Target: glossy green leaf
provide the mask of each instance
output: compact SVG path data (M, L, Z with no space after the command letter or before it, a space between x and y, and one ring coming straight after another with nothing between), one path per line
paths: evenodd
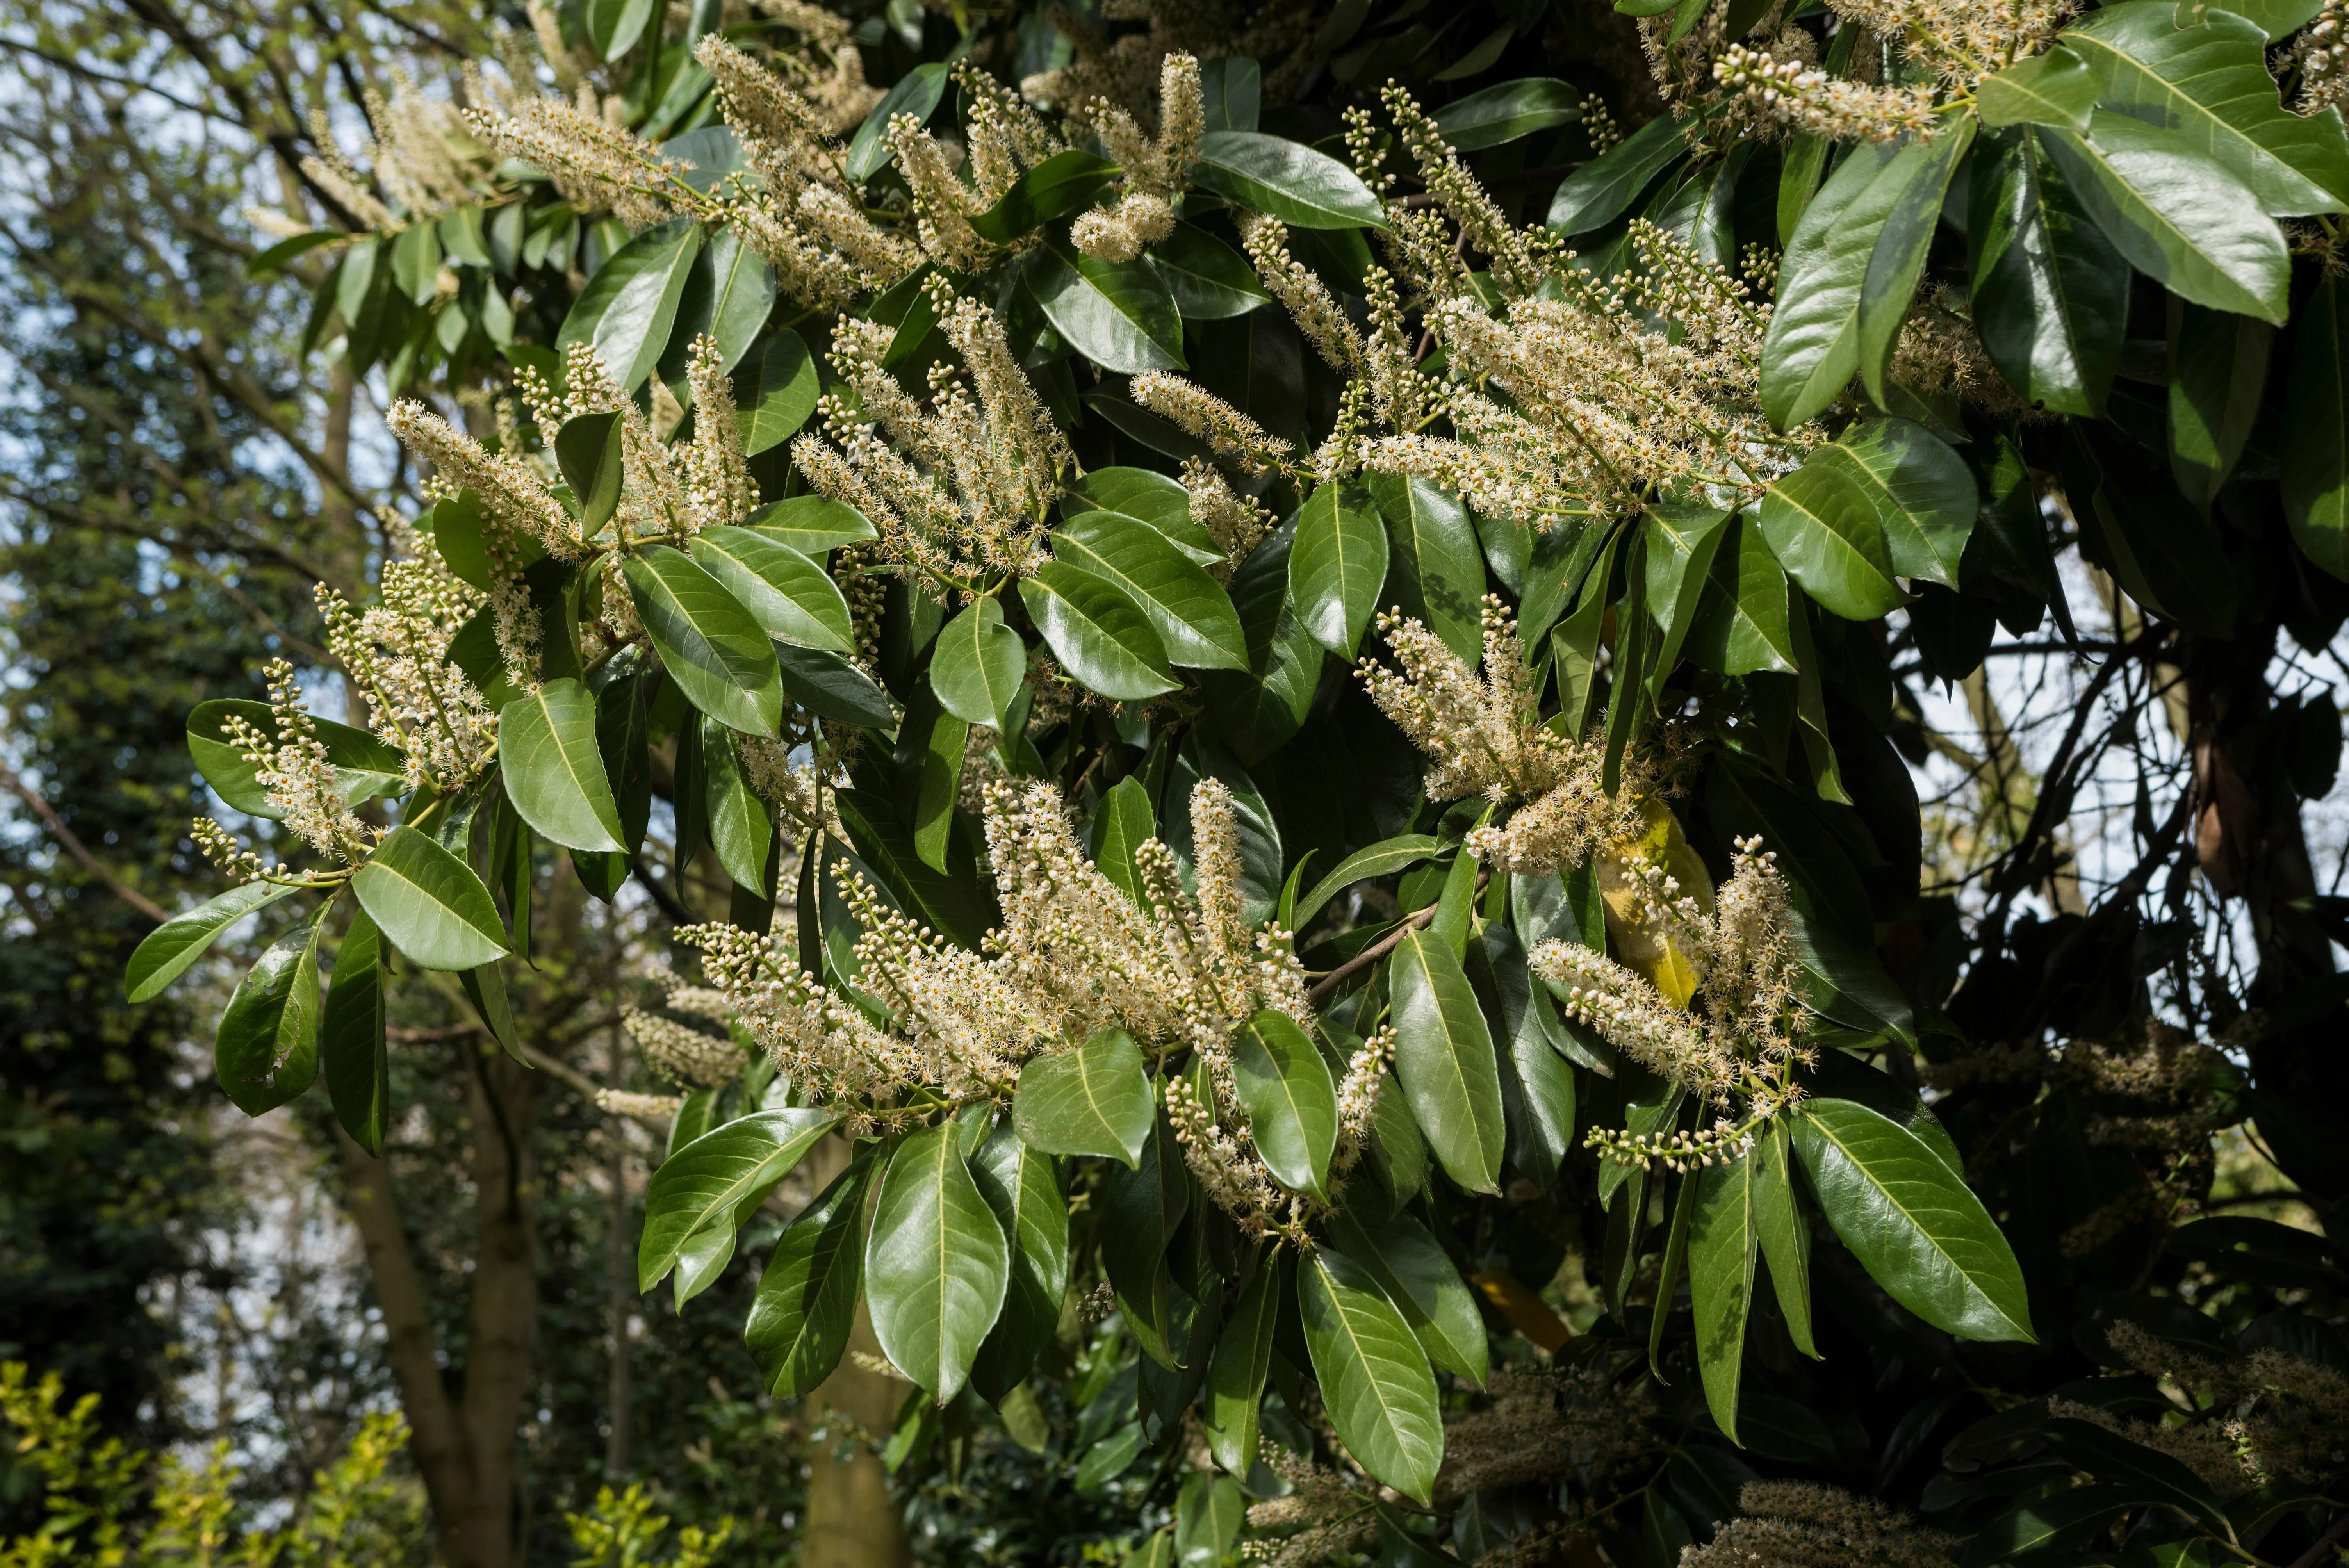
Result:
M2188 500L2206 514L2241 455L2261 406L2275 332L2267 323L2183 304L2174 311L2168 426L2172 473Z
M738 887L762 891L772 878L775 826L767 803L750 786L731 732L720 722L704 716L693 716L682 721L697 727L703 762L702 799L706 832L719 865Z
M1071 676L1099 695L1118 701L1137 701L1174 689L1179 684L1171 670L1164 646L1147 617L1126 593L1107 579L1057 560L1020 581L1019 592L1030 615L1055 656Z
M1326 1184L1339 1125L1336 1087L1328 1066L1309 1037L1286 1014L1270 1008L1258 1010L1231 1039L1232 1070L1239 1099L1247 1113L1249 1134L1272 1176L1291 1190L1326 1198Z
M839 653L776 642L770 645L777 662L783 694L794 707L830 721L863 727L887 729L896 725L896 716L884 689Z
M320 1060L336 1119L352 1140L372 1155L381 1157L386 1127L391 1112L387 1042L387 978L380 936L363 911L356 911L336 954L320 1026Z
M567 677L543 682L535 691L521 691L500 711L499 756L505 789L520 817L541 837L566 848L595 852L622 850L623 830L617 807L598 748L595 698L577 681Z
M2102 79L2101 108L2163 129L2223 165L2249 188L2266 214L2281 217L2349 211L2349 140L2337 110L2302 117L2284 109L2266 59L2267 39L2257 24L2215 6L2183 19L2167 0L2127 0L2087 15L2063 33L2064 46L2085 58Z
M636 608L668 675L696 708L743 732L770 738L779 734L783 692L773 645L756 619L709 571L674 546L647 545L622 558L621 568Z
M1245 1522L1247 1498L1231 1478L1196 1470L1185 1479L1177 1498L1176 1524L1173 1539L1174 1568L1220 1568Z
M1108 1167L1099 1190L1101 1221L1098 1230L1103 1268L1141 1346L1160 1366L1174 1369L1179 1357L1170 1344L1173 1284L1166 1252L1190 1205L1192 1181L1167 1116L1158 1112L1138 1162L1130 1168L1120 1162Z
M1489 1372L1489 1343L1482 1316L1462 1273L1426 1226L1406 1212L1384 1219L1340 1213L1330 1220L1330 1237L1337 1249L1362 1269L1404 1318L1434 1367L1483 1385Z
M1013 1106L1013 1124L1028 1145L1045 1153L1068 1156L1095 1155L1122 1161L1137 1170L1155 1117L1155 1103L1139 1048L1124 1030L1112 1027L1096 1031L1081 1047L1038 1056L1022 1066Z
M893 155L885 136L889 124L898 115L910 115L918 122L926 122L936 111L949 84L949 67L942 61L917 65L893 85L861 123L851 142L843 163L849 181L861 185L888 163Z
M2014 1255L1979 1200L1950 1169L1911 1133L1877 1112L1849 1101L1821 1098L1807 1101L1793 1127L1794 1140L1822 1210L1838 1235L1879 1284L1905 1307L1945 1332L1978 1340L2033 1342L2026 1292Z
M1682 126L1671 115L1660 115L1566 178L1558 188L1547 214L1547 226L1565 238L1604 226L1623 214L1655 178L1688 152L1688 144Z
M217 1079L231 1101L249 1116L257 1116L285 1104L308 1088L316 1073L320 1007L317 959L319 923L316 921L279 937L261 956L240 984L221 1017L216 1033L214 1057Z
M887 1166L865 1250L865 1284L873 1328L888 1359L943 1405L958 1393L1003 1305L1009 1284L1010 1256L1004 1231L972 1178L961 1150L958 1129L950 1123L912 1133L897 1147Z
M1378 842L1350 855L1315 884L1299 902L1294 912L1292 930L1303 931L1337 893L1358 882L1394 873L1430 857L1441 849L1441 841L1430 834L1403 834Z
M838 1113L812 1108L758 1111L716 1127L676 1151L655 1170L647 1189L637 1264L639 1291L648 1291L678 1266L689 1244L717 1233L731 1236L814 1144L838 1123ZM704 1263L701 1284L706 1285L711 1272Z
M1820 448L1802 469L1779 480L1763 496L1758 513L1759 530L1785 572L1825 608L1848 620L1869 621L1908 603L1908 596L1897 582L1878 507L1857 477L1840 457L1819 459Z
M1980 490L1971 469L1951 448L1920 424L1902 418L1874 419L1845 432L1836 443L1816 452L1841 469L1874 503L1893 571L1899 575L1957 588L1959 565L1982 507Z
M2046 54L2025 58L1982 79L1975 88L1976 105L1983 126L1995 129L2025 124L2055 126L2085 134L2102 87L2096 72L2078 55L2060 46Z
M241 717L266 738L279 738L274 711L267 703L248 699L214 699L199 704L190 713L186 728L188 750L214 792L230 809L255 817L279 820L284 813L271 802L256 774L259 765L248 759L244 748L230 738L226 727L231 717ZM312 715L307 717L310 729L335 768L338 791L353 804L406 790L406 764L400 753L372 733Z
M621 416L617 411L582 415L568 420L558 429L554 444L560 471L580 506L581 532L591 537L605 528L616 511L623 482L624 444Z
M2177 134L2116 111L2099 108L2087 137L2051 129L2039 131L2091 221L2131 264L2187 301L2282 324L2287 313L2289 263L2281 230L2262 211L2255 194L2234 174Z
M1972 117L1961 117L1931 142L1919 174L1906 184L1891 209L1870 257L1859 295L1857 325L1860 377L1872 400L1881 407L1889 401L1887 378L1893 353L1909 317L1928 251L1936 232L1949 188L1971 143L1977 122Z
M193 965L231 925L297 891L294 886L261 882L241 883L157 928L141 941L126 966L124 984L127 999L138 1004L154 998Z
M1050 536L1056 560L1102 578L1123 591L1142 611L1160 640L1171 663L1186 666L1247 670L1249 665L1247 640L1227 592L1164 534L1143 521L1110 511L1095 511L1078 514Z
M2017 393L2054 412L2101 417L2120 357L2131 276L2129 263L2085 208L2036 132L2023 126L1978 140L1972 158L1969 222L1970 273L1974 319L1992 362Z
M1263 1393L1270 1364L1279 1308L1280 1271L1274 1254L1263 1254L1218 1337L1206 1378L1202 1421L1215 1462L1234 1474L1247 1476L1256 1461Z
M759 1282L744 1330L744 1340L769 1395L778 1398L802 1398L812 1393L835 1370L853 1334L861 1285L864 1202L875 1162L871 1152L863 1153L783 1228Z
M1026 1377L1059 1327L1070 1274L1070 1243L1068 1202L1052 1157L1029 1147L1008 1123L998 1128L969 1162L972 1176L1008 1239L1010 1272L1003 1308L974 1362L971 1383L979 1396L996 1404Z
M1489 87L1443 107L1435 112L1436 127L1454 150L1468 152L1502 145L1538 131L1580 119L1583 95L1579 89L1563 80L1548 77L1526 77Z
M1695 622L1714 557L1729 532L1730 514L1720 510L1659 502L1650 507L1642 523L1647 542L1644 554L1645 607L1661 634L1651 680L1651 693L1659 692L1668 678Z
M1795 1154L1791 1137L1782 1118L1764 1129L1748 1159L1753 1163L1753 1221L1761 1254L1767 1264L1775 1298L1794 1346L1805 1356L1818 1358L1812 1330L1809 1253L1812 1230L1795 1190L1793 1175Z
M1071 148L1051 155L1023 172L991 207L970 217L970 226L983 238L1007 244L1037 230L1050 220L1070 215L1092 205L1118 172L1117 164L1081 148Z
M1482 659L1482 602L1485 585L1484 556L1466 510L1457 497L1417 475L1379 473L1371 476L1371 495L1387 530L1390 545L1390 579L1396 590L1394 597L1405 613L1427 624L1452 651L1473 667Z
M1371 1477L1423 1503L1429 1501L1443 1453L1444 1437L1435 1381L1425 1354L1401 1314L1365 1270L1334 1248L1319 1248L1299 1261L1302 1325L1311 1364L1326 1409L1347 1451Z
M1157 826L1147 791L1138 778L1129 773L1104 795L1092 820L1088 847L1096 868L1113 883L1140 909L1148 910L1153 904L1140 872L1135 851L1157 835Z
M1812 418L1836 399L1862 365L1861 315L1879 242L1909 192L1936 161L1930 144L1911 141L1900 144L1863 142L1853 148L1807 208L1780 263L1776 304L1764 340L1760 387L1764 408L1774 425L1785 429Z
M1758 1239L1756 1151L1747 1152L1726 1164L1703 1168L1694 1178L1699 1183L1689 1238L1688 1262L1698 1359L1707 1401L1716 1424L1733 1442L1737 1441L1744 1340L1752 1296Z
M1170 237L1150 247L1151 257L1185 321L1220 320L1244 315L1269 300L1248 263L1227 244L1195 224L1178 223Z
M507 955L503 928L492 896L468 864L419 829L402 824L385 838L351 881L352 892L378 928L400 954L425 969L468 971Z
M982 597L958 614L942 628L934 646L929 670L931 687L943 709L969 724L1003 728L1007 711L1025 679L1028 649L1020 636L1005 624L999 599Z
M1299 513L1297 531L1288 554L1288 596L1305 630L1324 648L1348 659L1353 658L1379 599L1388 571L1390 552L1387 532L1369 506L1367 494L1334 484L1321 484L1308 497Z
M1184 366L1182 317L1167 284L1146 257L1115 263L1080 253L1065 242L1049 238L1030 254L1025 283L1048 320L1071 347L1105 369L1130 374Z
M846 654L854 650L854 634L845 598L823 568L802 552L767 533L742 527L717 526L703 529L689 541L690 556L726 589L770 636L787 643Z
M1346 165L1326 154L1285 138L1251 131L1217 130L1202 137L1191 178L1196 186L1299 229L1387 228L1380 201Z
M746 526L818 561L834 547L872 540L878 536L871 523L852 507L824 497L806 495L764 505L751 514Z
M628 241L598 269L574 300L554 345L559 354L576 343L593 344L621 389L633 393L650 376L668 343L692 268L703 242L703 230L691 219L677 218L649 228Z
M2282 452L2282 499L2292 539L2313 562L2336 577L2349 580L2349 284L2327 275L2317 282L2294 333Z
M1394 1070L1414 1119L1444 1171L1464 1189L1495 1192L1506 1140L1494 1044L1468 979L1448 944L1423 931L1406 934L1389 957L1388 986L1393 1018L1399 1033Z
M731 227L715 230L696 258L678 305L675 325L657 370L681 404L690 407L692 395L688 368L695 344L705 335L716 342L719 369L731 373L743 360L769 319L777 296L777 277L767 260Z
M1191 518L1188 490L1177 480L1166 475L1143 469L1113 466L1092 469L1072 482L1071 493L1090 510L1097 509L1138 518L1179 542L1206 533Z
M800 431L813 411L821 391L820 377L806 346L798 334L787 328L772 335L735 370L733 381L737 432L746 456L756 456L778 446Z

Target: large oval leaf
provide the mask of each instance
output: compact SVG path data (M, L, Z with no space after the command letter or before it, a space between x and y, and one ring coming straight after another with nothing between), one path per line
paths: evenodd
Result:
M1013 1108L1014 1126L1028 1145L1045 1153L1068 1156L1094 1155L1120 1160L1137 1169L1149 1137L1156 1108L1139 1049L1123 1029L1100 1029L1081 1047L1032 1058L1022 1068Z
M632 392L650 376L667 346L703 236L699 224L681 217L657 225L630 239L598 269L574 303L556 337L558 354L576 343L590 343L600 352L605 367L624 390Z
M973 1363L972 1385L981 1398L996 1403L1026 1377L1059 1326L1070 1271L1069 1211L1053 1159L1026 1145L1011 1125L999 1126L971 1161L971 1175L1009 1239L1010 1271L1003 1309Z
M1750 1151L1723 1166L1705 1168L1687 1179L1699 1181L1689 1240L1688 1263L1699 1365L1709 1408L1723 1434L1736 1443L1744 1350L1757 1248L1755 1190L1757 1154Z
M853 1333L861 1284L864 1202L875 1162L868 1150L838 1175L812 1203L786 1225L761 1277L744 1330L744 1339L770 1396L799 1398L813 1392L835 1369Z
M403 955L425 969L469 971L507 955L503 927L491 895L469 865L419 829L402 824L384 839L352 880L352 892L378 929Z
M943 626L935 645L929 669L931 688L944 711L970 724L1003 728L1005 713L1020 688L1027 668L1027 648L1019 634L1005 624L999 602L991 596L978 599Z
M739 730L769 738L779 734L782 704L781 680L773 646L756 619L704 568L670 545L647 545L622 558L622 571L636 607L667 673L694 707Z
M2257 24L2222 9L2197 13L2189 26L2162 0L2127 0L2097 9L2064 31L2064 46L2088 60L2102 78L2100 107L2167 129L2220 163L2251 191L2266 214L2280 217L2349 211L2349 139L2337 109L2304 116L2286 112L2266 62L2267 38Z
M1785 429L1811 419L1838 397L1860 366L1859 317L1872 260L1888 224L1910 186L1926 175L1931 156L1929 145L1912 141L1903 144L1864 142L1853 149L1807 208L1782 259L1777 298L1764 341L1760 388L1764 407L1774 425Z
M1071 676L1099 695L1119 701L1137 701L1174 689L1179 684L1173 676L1163 644L1143 613L1123 590L1105 579L1056 560L1019 583L1022 600L1056 657Z
M363 910L355 912L336 954L320 1026L320 1059L334 1113L346 1132L369 1153L380 1158L387 1124L391 1113L387 1041L387 973L380 937Z
M838 546L872 540L878 536L872 524L859 512L845 504L824 497L810 495L792 498L762 506L750 515L747 526L813 559L822 560L830 550Z
M139 1004L158 995L201 957L224 931L252 913L296 892L292 885L253 881L234 887L157 928L140 942L126 967L124 981L127 999Z
M776 275L768 262L731 228L721 228L712 234L693 262L667 344L657 367L663 380L681 402L690 404L689 358L695 340L706 334L717 343L721 370L731 371L742 361L771 312L777 294Z
M1237 252L1204 230L1188 223L1177 223L1173 235L1151 247L1150 254L1185 321L1217 320L1244 315L1269 300L1250 265Z
M2131 276L2127 262L2094 222L2054 164L2038 133L2026 127L1982 138L1972 156L1969 224L1970 273L1974 318L1986 351L2000 373L2019 394L2054 412L2100 417L2120 358Z
M1406 1320L1434 1366L1483 1385L1489 1371L1489 1344L1482 1315L1457 1266L1425 1226L1406 1212L1385 1219L1340 1215L1331 1221L1331 1236L1339 1250L1364 1269Z
M1324 483L1307 498L1298 515L1297 530L1288 555L1288 600L1307 633L1322 647L1350 660L1356 655L1364 630L1377 606L1389 565L1389 541L1366 493Z
M1405 934L1389 959L1389 993L1398 1036L1394 1070L1414 1119L1446 1173L1462 1187L1475 1191L1495 1191L1506 1140L1506 1121L1493 1041L1472 987L1448 944L1423 930Z
M1220 130L1202 138L1192 182L1239 204L1302 229L1387 228L1380 201L1347 166L1323 153L1287 139L1253 131Z
M1820 459L1821 448L1803 468L1775 482L1763 496L1757 518L1761 532L1785 570L1821 605L1847 620L1869 621L1908 603L1908 596L1897 582L1878 508L1857 479L1838 459Z
M783 642L845 654L854 651L854 629L845 598L823 569L802 552L765 532L740 527L721 526L704 529L689 542L690 555L729 591L769 635Z
M1238 1097L1248 1116L1248 1130L1258 1153L1276 1179L1292 1190L1326 1197L1325 1186L1338 1131L1338 1102L1330 1069L1310 1037L1288 1015L1269 1008L1257 1011L1231 1039L1232 1068Z
M960 1127L949 1123L914 1133L897 1147L887 1167L865 1252L866 1289L873 1327L889 1361L942 1404L951 1400L967 1380L974 1359L1000 1312L1009 1283L1009 1253L1003 1229L974 1181L962 1153Z
M1458 151L1468 152L1502 145L1532 133L1580 119L1583 93L1564 80L1549 77L1526 77L1495 85L1437 109L1434 121L1446 141Z
M1389 535L1391 597L1407 614L1427 624L1450 650L1473 667L1481 661L1485 561L1466 509L1455 496L1418 475L1380 473L1372 478L1371 492Z
M706 1231L736 1229L840 1118L834 1111L795 1108L758 1111L719 1126L677 1150L656 1169L648 1184L637 1264L640 1291L649 1291L677 1265L686 1243Z
M1430 1501L1444 1440L1434 1378L1424 1351L1396 1307L1362 1267L1333 1248L1319 1248L1299 1261L1300 1313L1309 1354L1325 1406L1346 1451L1374 1478L1424 1503Z
M1263 1254L1219 1336L1206 1376L1202 1419L1215 1461L1229 1472L1247 1476L1257 1460L1261 1402L1271 1357L1279 1305L1279 1267L1274 1255Z
M598 749L595 698L576 680L566 677L543 683L536 690L519 693L500 712L499 734L501 769L506 792L521 819L541 836L566 848L600 852L623 849L623 830L616 799Z
M782 443L799 431L813 410L821 392L820 377L803 340L788 327L770 337L762 347L736 369L733 388L737 429L745 456L756 456Z
M1689 147L1682 127L1672 115L1655 118L1570 175L1558 187L1546 218L1547 226L1567 238L1604 225L1620 216L1663 170L1685 155Z
M1170 663L1189 666L1246 670L1248 666L1247 640L1227 592L1164 534L1141 520L1096 510L1074 516L1051 536L1056 559L1102 577L1119 587L1140 607L1164 645Z
M1853 479L1875 505L1894 573L1956 588L1959 564L1982 507L1980 490L1971 469L1951 448L1922 426L1902 418L1872 420L1847 432L1831 447L1819 449Z
M696 726L702 760L702 806L707 835L721 868L739 888L759 892L771 884L776 828L766 801L750 787L730 730L718 720L697 715L681 722Z
M1103 368L1129 374L1184 366L1181 316L1173 295L1147 257L1114 263L1079 253L1062 242L1048 240L1031 254L1025 275L1026 285L1050 323L1070 346Z
M2171 132L2121 113L2099 108L2086 138L2052 128L2039 131L2094 223L2130 263L2184 299L2216 309L2240 312L2282 325L2288 312L2289 260L2281 230L2262 211L2255 194L2230 171Z
M228 738L225 726L231 715L242 717L265 738L276 738L274 712L266 703L246 699L215 699L197 705L190 713L186 728L188 748L206 780L224 804L247 815L272 820L283 818L256 777L258 766L247 758L242 747ZM400 752L368 731L307 715L314 734L335 768L337 790L352 804L403 791L406 787L406 762Z
M2013 1252L1976 1195L1913 1134L1874 1110L1849 1101L1821 1098L1808 1100L1793 1126L1795 1142L1823 1211L1839 1236L1876 1280L1902 1305L1944 1332L1979 1340L2033 1342L2026 1289Z
M262 954L232 997L216 1030L215 1062L217 1079L232 1102L252 1117L285 1104L305 1089L316 1077L320 1006L317 961L318 923L283 935Z

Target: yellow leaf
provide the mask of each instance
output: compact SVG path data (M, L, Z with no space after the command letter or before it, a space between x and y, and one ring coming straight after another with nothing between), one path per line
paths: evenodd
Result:
M1676 817L1661 800L1649 796L1638 802L1645 830L1636 839L1619 841L1599 852L1596 866L1608 931L1619 959L1651 981L1673 1006L1684 1009L1703 976L1684 940L1672 937L1646 910L1651 896L1634 873L1636 864L1660 865L1679 882L1679 895L1692 896L1707 914L1713 909L1713 886L1702 861L1687 840Z

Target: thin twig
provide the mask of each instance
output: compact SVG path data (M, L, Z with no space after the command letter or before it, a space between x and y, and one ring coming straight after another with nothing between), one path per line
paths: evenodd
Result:
M1432 904L1410 915L1394 930L1361 954L1330 972L1309 991L1309 999L1316 1001L1333 991L1345 981L1377 962L1390 952L1411 932L1423 927L1432 921L1440 905Z

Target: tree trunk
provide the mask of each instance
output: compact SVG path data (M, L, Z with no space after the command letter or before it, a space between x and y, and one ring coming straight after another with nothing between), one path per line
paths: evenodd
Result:
M475 1036L467 1044L474 1067L474 1176L477 1223L465 1367L464 1418L476 1475L472 1531L481 1568L503 1568L513 1556L516 1513L514 1448L528 1387L537 1308L535 1230L538 1187L535 1134L538 1115L537 1074L495 1049L484 1036Z
M855 1442L846 1461L836 1460L837 1436L807 1443L808 1493L800 1558L801 1568L905 1568L912 1561L910 1543L889 1492L889 1477L878 1456L862 1442ZM879 1345L861 1304L848 1353L833 1374L806 1400L807 1420L813 1425L829 1407L866 1432L884 1434L891 1429L907 1386L854 1364L856 1353L879 1356ZM852 1152L847 1140L833 1136L812 1150L806 1164L813 1189L819 1191L847 1166Z
M609 1424L605 1468L615 1479L628 1470L632 1402L630 1329L638 1298L631 1239L632 1227L628 1187L628 1157L625 1119L616 1116L606 1120L605 1130L612 1141L609 1172L610 1192L606 1243L606 1284L611 1344L608 1385ZM616 1022L610 1031L608 1081L615 1088L626 1086L626 1029Z

